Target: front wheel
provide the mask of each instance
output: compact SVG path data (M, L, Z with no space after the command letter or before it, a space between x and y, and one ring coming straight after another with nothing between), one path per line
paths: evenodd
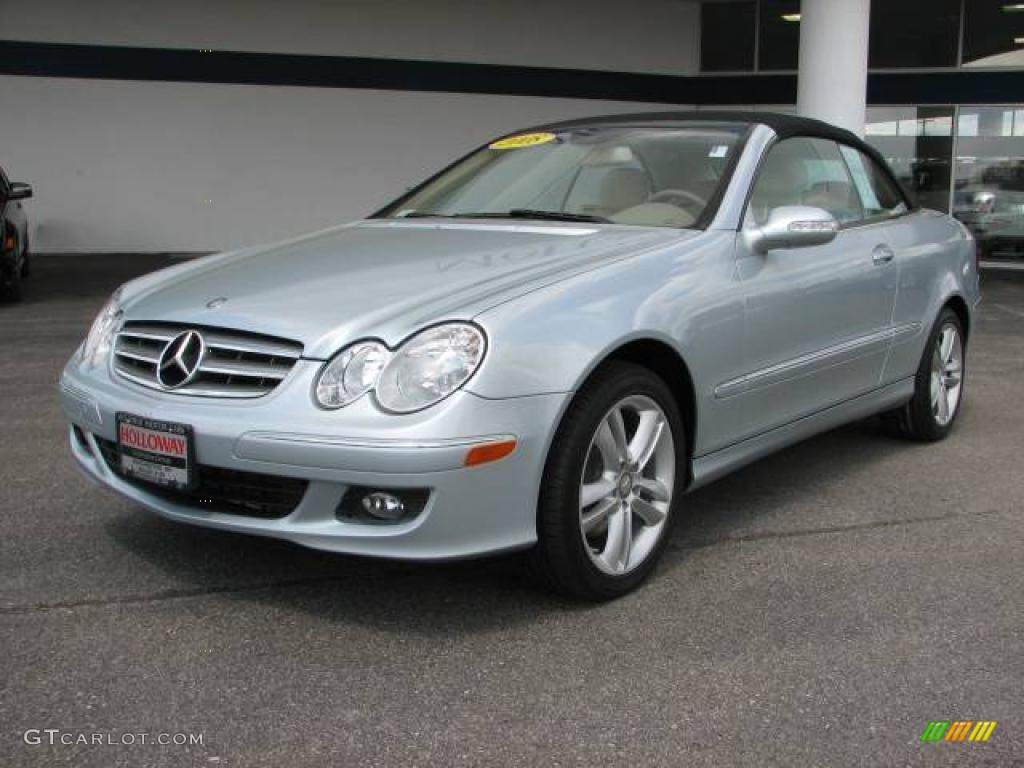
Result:
M577 394L564 417L551 448L542 483L538 512L538 543L529 556L534 570L549 587L569 596L593 600L612 599L633 589L648 576L665 546L684 483L686 447L682 417L671 391L662 379L643 367L614 361L600 369Z
M962 323L956 313L948 307L941 312L931 333L915 377L915 394L906 405L882 415L883 422L891 433L919 441L930 442L945 438L952 429L960 409L966 370L965 339Z

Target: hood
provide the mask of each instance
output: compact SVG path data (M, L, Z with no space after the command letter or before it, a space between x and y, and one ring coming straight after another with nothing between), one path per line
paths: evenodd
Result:
M679 229L589 225L373 220L369 220L270 246L201 259L142 279L125 294L126 319L173 322L240 329L297 340L304 344L304 356L324 359L351 341L367 337L378 338L392 346L427 324L452 319L469 319L497 303L596 266L700 234ZM215 309L206 305L215 298L226 299Z

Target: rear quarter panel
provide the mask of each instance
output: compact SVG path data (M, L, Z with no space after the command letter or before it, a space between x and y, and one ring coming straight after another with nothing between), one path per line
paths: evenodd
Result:
M954 296L962 297L971 311L980 297L974 251L975 244L961 224L947 215L932 210L921 210L905 217L894 230L892 244L897 252L899 279L894 309L894 324L919 323L920 327L915 334L898 340L893 346L883 374L883 384L913 376L917 370L928 336L942 306Z

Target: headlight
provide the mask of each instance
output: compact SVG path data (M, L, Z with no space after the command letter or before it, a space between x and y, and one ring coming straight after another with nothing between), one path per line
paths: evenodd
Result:
M81 348L81 361L83 365L92 368L105 361L110 352L113 335L122 315L120 300L122 288L118 288L97 315Z
M374 387L380 374L390 357L390 352L384 345L377 342L368 341L357 343L347 348L333 358L322 370L317 380L315 393L317 402L324 408L335 409L347 405Z
M404 343L393 356L381 374L376 386L377 401L387 410L402 413L420 410L447 397L457 390L473 375L485 353L486 341L482 331L475 326L463 323L450 323L425 330Z
M384 345L375 341L358 342L344 349L327 363L316 378L315 399L322 408L335 409L349 404L370 390L375 390L378 403L389 412L406 413L421 410L447 397L459 388L472 376L483 357L486 347L486 340L482 331L475 326L464 323L450 323L428 329L412 337L393 353Z

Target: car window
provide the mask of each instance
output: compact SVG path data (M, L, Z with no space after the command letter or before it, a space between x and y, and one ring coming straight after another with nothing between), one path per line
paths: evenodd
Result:
M586 220L602 223L641 226L694 227L711 214L726 182L731 161L738 154L746 127L740 124L694 124L690 126L592 126L521 134L497 140L459 162L429 182L380 211L377 216L402 218L411 216L490 217Z
M903 196L890 177L879 168L876 162L857 149L843 145L839 148L847 164L864 211L864 217L868 219L887 216L897 215L906 211L907 207Z
M5 174L4 170L0 167L0 195L6 196L9 188L9 182Z
M780 141L769 150L755 184L750 201L749 213L757 224L764 224L772 210L778 207L800 205L813 206L825 209L841 223L857 222L864 215L859 196L837 145L829 140L800 137Z

